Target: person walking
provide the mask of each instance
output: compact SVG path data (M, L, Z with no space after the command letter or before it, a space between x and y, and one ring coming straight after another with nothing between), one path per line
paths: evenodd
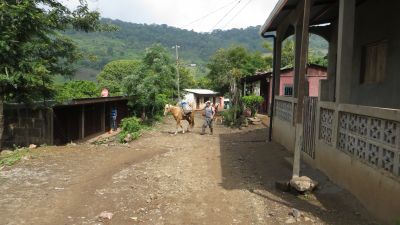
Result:
M215 114L215 110L214 109L211 105L210 101L207 101L206 104L206 108L205 106L203 115L205 116L205 120L203 124L202 129L201 135L203 135L205 134L205 130L208 126L210 129L210 133L212 136L213 132L213 119Z
M116 121L117 119L117 111L116 107L113 107L111 111L111 127L113 131L116 131L117 127Z

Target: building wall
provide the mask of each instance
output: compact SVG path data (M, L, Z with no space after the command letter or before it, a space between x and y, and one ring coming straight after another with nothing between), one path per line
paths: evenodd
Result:
M275 102L273 122L273 128L272 137L274 141L282 145L287 149L292 152L294 151L295 143L295 129L293 121L293 118L295 106L295 99L290 97L276 96L275 98Z
M22 105L4 105L4 130L2 142L2 146L7 147L13 147L14 145L24 147L34 144L38 145L43 144L52 144L52 125L53 127L52 118L53 109L46 108L42 108L30 109Z
M288 71L281 73L280 80L280 88L279 86L280 92L280 96L284 96L284 90L285 86L292 86L293 88L294 77L293 79L294 72L295 71L291 70L289 71Z
M315 158L310 157L302 151L302 159L314 167L324 172L331 180L350 191L371 213L386 224L391 224L400 219L400 110L344 104L337 104L330 102L319 102L316 115ZM294 152L295 140L295 133L293 125L294 112L296 100L289 97L276 96L272 136L274 141L282 145L290 151Z
M355 21L354 47L353 60L353 75L351 78L351 93L348 102L352 104L356 104L390 108L400 108L400 102L398 98L400 95L400 78L399 74L400 68L400 28L400 20L398 19L398 12L400 8L400 1L385 1L369 0L360 5L356 8ZM386 74L386 78L383 82L372 84L360 84L362 53L362 45L387 39L388 43Z
M348 190L359 199L362 204L374 215L387 224L392 224L400 219L400 110L395 110L344 104L334 104L326 102L320 102L317 120L317 129L315 159L312 164L321 170L332 180Z
M309 83L309 96L316 97L318 96L319 92L319 81L327 78L327 73L326 69L319 68L315 68L310 66L307 70L307 79ZM280 96L284 96L284 87L288 85L293 87L293 82L294 71L292 70L286 70L281 72L280 81Z
M318 97L319 93L319 81L321 80L325 80L327 77L327 73L326 69L319 69L311 67L308 67L308 70L307 79L309 83L309 96L314 97Z

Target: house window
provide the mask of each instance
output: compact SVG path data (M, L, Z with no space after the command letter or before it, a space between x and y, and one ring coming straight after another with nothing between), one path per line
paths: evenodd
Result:
M364 84L373 83L377 83L382 82L385 78L386 72L387 50L387 41L386 40L377 42L365 45L363 48L362 57L362 66L360 83L366 83Z
M293 94L293 85L285 85L284 88L284 96L292 96Z

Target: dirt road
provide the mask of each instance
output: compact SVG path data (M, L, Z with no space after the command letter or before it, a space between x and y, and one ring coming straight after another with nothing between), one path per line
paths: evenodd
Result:
M285 159L290 154L277 144L265 142L267 129L261 125L248 127L241 130L234 130L218 125L214 135L199 135L201 122L198 117L195 131L188 133L175 135L169 134L174 128L172 119L168 118L165 122L128 146L113 144L107 146L85 144L73 146L39 148L35 157L8 168L3 168L0 172L0 224L16 225L27 224L193 224L374 224L368 214L349 193L332 184L321 174L308 168L302 170L321 183L321 187L314 195L298 196L275 189L275 181L290 178L291 166ZM303 214L297 222L289 214L294 207ZM97 216L104 211L113 213L112 219L102 219Z

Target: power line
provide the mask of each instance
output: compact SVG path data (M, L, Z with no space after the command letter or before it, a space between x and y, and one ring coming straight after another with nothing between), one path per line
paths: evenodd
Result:
M182 27L186 27L195 23L202 20L207 17L227 7L233 3L237 1L238 0L233 0L235 1L230 2L227 4L207 14L195 20L194 20L187 24Z
M240 4L241 0L239 0L224 16L214 25L210 32L211 32L213 31L215 27L217 27L220 22L224 19L225 19L227 15L228 15Z
M252 0L250 0L234 15L221 29L225 28L228 24L229 26L229 23L233 21L246 7L250 4Z

